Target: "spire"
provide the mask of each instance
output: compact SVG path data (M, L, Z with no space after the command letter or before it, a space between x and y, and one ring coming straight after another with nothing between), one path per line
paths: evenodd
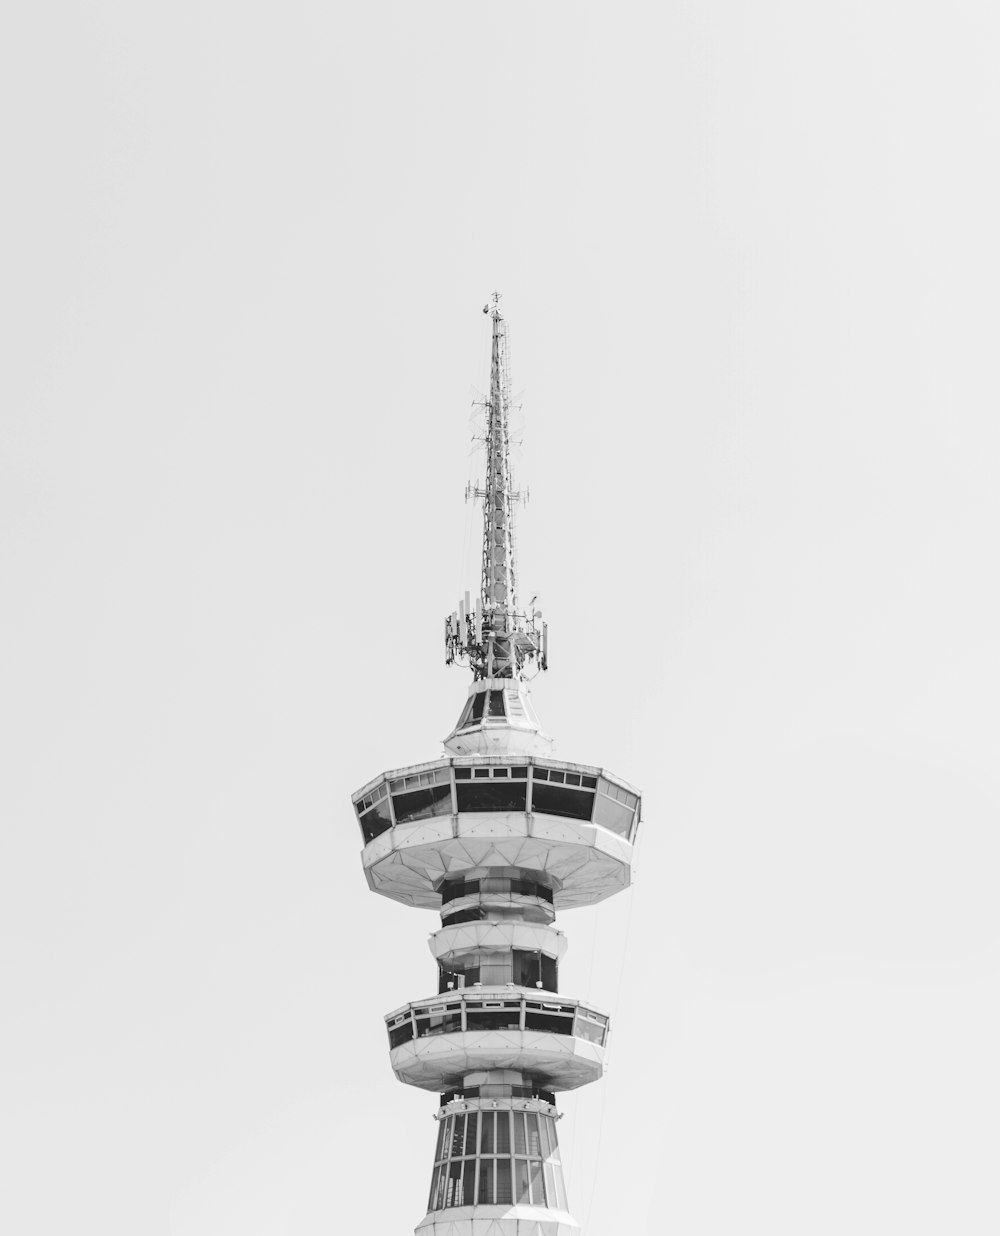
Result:
M486 485L467 488L466 495L483 501L483 544L480 594L473 607L468 592L457 610L446 619L446 660L470 665L475 679L519 678L529 663L547 669L547 624L536 625L540 612L518 612L514 523L514 505L522 497L513 487L510 468L510 386L507 324L499 308L500 294L496 291L482 311L491 317L492 335L490 386L486 405Z
M487 305L492 321L492 340L490 390L487 408L486 459L486 487L476 493L483 498L483 522L482 605L490 628L498 633L506 632L509 626L507 619L516 613L516 573L513 518L513 504L516 497L512 490L509 457L509 420L510 386L508 363L507 325L499 309L499 293L493 293L492 308Z

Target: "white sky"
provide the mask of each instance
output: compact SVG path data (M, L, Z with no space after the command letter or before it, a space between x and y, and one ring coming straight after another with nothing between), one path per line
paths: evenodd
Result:
M349 794L382 769L436 756L463 702L466 676L442 666L441 618L477 580L477 518L464 503L473 392L486 381L486 295L503 290L516 390L524 392L520 577L551 620L552 668L534 697L565 758L604 764L645 790L645 815L635 892L558 920L571 939L560 986L614 1013L608 1079L565 1101L561 1130L573 1209L589 1235L991 1234L999 1229L1000 1067L998 447L1000 15L991 3L843 3L485 4L111 3L21 5L8 14L0 53L3 129L2 751L0 1226L18 1236L314 1236L406 1233L422 1218L432 1158L434 1098L394 1082L381 1015L435 989L426 935L439 921L367 893Z

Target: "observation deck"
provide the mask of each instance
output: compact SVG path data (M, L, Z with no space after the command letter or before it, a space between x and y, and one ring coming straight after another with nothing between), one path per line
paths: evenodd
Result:
M386 772L364 786L352 798L365 844L361 859L372 890L404 904L441 910L441 886L449 877L484 868L517 868L539 872L554 911L598 903L629 885L634 841L640 820L640 794L624 781L600 768L537 757L452 757Z
M386 1016L391 1065L399 1081L437 1093L461 1084L463 1079L479 1071L511 1069L530 1074L537 1084L553 1092L573 1090L602 1076L608 1027L607 1015L581 1002L551 992L518 990L512 986L491 988L478 986L415 1001Z

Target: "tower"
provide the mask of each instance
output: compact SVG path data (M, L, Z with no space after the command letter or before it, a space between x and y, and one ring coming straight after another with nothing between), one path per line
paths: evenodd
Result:
M486 472L484 486L474 490L483 505L482 587L473 602L468 595L445 621L446 662L470 666L473 683L441 759L380 774L352 797L364 841L362 862L371 889L404 904L439 911L442 925L429 939L438 972L437 993L406 1004L385 1016L391 1067L401 1082L439 1094L438 1125L426 1214L416 1236L566 1236L579 1230L569 1211L558 1146L556 1094L596 1081L603 1073L609 1016L587 1003L559 993L558 973L567 940L553 924L557 911L596 903L628 886L640 807L639 792L606 770L554 759L552 739L542 731L530 698L529 680L548 665L547 627L539 612L518 607L513 510L517 497L510 474L507 327L496 294L485 308L492 325L491 377L486 410Z

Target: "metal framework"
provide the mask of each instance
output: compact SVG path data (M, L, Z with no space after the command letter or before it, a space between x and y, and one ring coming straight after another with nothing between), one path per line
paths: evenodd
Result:
M483 502L483 539L480 593L473 606L468 595L445 620L446 662L470 665L476 679L518 677L529 667L547 669L547 624L540 622L540 612L523 612L518 610L514 507L523 495L513 487L510 463L510 389L508 327L499 309L499 294L495 293L483 310L491 316L492 330L490 389L486 405L486 470L484 486L467 489L466 494Z

